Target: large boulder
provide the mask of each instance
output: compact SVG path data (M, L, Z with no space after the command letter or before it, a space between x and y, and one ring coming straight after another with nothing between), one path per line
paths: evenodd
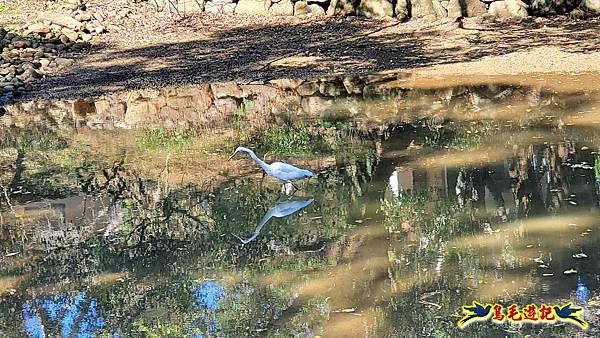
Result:
M583 0L581 3L580 8L585 10L597 13L600 13L600 0Z
M408 19L410 15L409 9L409 0L397 0L395 7L395 14L397 19L402 21Z
M308 12L308 16L325 16L326 14L324 8L317 4L308 4L307 8Z
M79 36L80 35L76 32L72 30L67 28L63 28L62 31L63 35L65 35L70 41L75 42L76 42Z
M491 3L487 13L498 18L524 18L528 16L527 5L520 0L506 0L502 1L498 1Z
M323 16L326 14L324 8L317 4L308 4L307 1L298 1L294 3L294 16L300 17L313 16Z
M205 1L203 0L179 0L177 3L177 11L182 15L190 15L203 12L205 9Z
M308 5L307 1L298 1L294 3L294 16L303 17L307 16L309 13Z
M266 0L240 0L237 5L235 9L235 14L252 15L266 15L268 9Z
M418 18L437 19L447 17L447 13L446 9L444 9L439 0L410 0L411 10L411 16L414 18Z
M448 17L452 18L463 17L472 17L482 15L486 13L486 7L484 3L479 0L450 0L448 4Z
M332 0L327 10L327 15L332 16L344 16L351 15L356 13L356 8L360 5L360 0Z
M223 14L229 14L234 13L236 6L236 4L228 0L219 0L215 1L210 1L205 3L205 9L204 9L206 13Z
M39 13L37 17L39 21L48 21L54 24L72 29L80 29L84 24L67 15L59 12L48 11Z
M532 15L539 16L543 16L561 14L565 14L570 12L578 6L582 1L580 0L531 0L529 3L529 8Z
M234 82L225 82L221 83L214 83L210 85L211 90L215 98L222 98L229 97L242 98L244 97L243 92L239 86Z
M292 16L294 13L294 6L291 0L282 0L276 3L275 3L270 7L268 12L272 16Z
M40 34L46 34L50 32L51 31L51 27L50 26L43 23L34 23L36 24L29 25L28 28L29 31Z
M391 2L387 0L362 0L358 9L358 14L369 18L380 17L393 17L393 6Z

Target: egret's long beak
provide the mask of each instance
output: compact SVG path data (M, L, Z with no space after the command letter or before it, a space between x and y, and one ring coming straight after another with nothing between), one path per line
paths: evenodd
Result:
M228 161L232 159L237 153L238 152L234 152L228 159Z

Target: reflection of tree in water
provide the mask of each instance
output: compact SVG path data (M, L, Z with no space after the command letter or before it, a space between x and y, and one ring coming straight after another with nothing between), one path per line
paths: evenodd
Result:
M47 179L59 173L53 168L46 168L35 165L31 168L26 168L26 160L27 156L36 157L41 156L43 151L67 148L67 141L55 132L42 127L36 127L29 129L14 128L8 129L0 128L0 150L4 156L0 156L0 167L2 171L0 178L0 185L2 196L0 200L0 207L5 207L25 199L29 200L46 196L60 196L70 189L61 185ZM14 153L14 160L10 161L10 153ZM30 196L24 196L22 192L27 192Z
M517 217L525 217L539 215L549 211L554 212L562 208L573 206L589 201L588 197L593 197L587 189L581 189L577 186L585 186L590 177L588 172L581 163L590 163L591 157L585 153L577 151L578 146L574 143L567 142L553 145L531 145L519 148L516 155L512 160L509 169L509 174L512 180L512 188L517 208Z
M600 207L600 154L597 154L595 157L594 172L596 188L596 193L597 205L599 209Z
M547 212L556 212L561 208L575 207L588 201L587 197L593 197L590 191L582 188L586 186L586 182L591 181L589 171L592 167L585 164L593 162L592 157L588 154L576 151L577 145L571 141L559 144L515 146L515 155L506 160L503 170L499 172L490 166L472 167L461 168L457 176L455 189L458 203L463 207L467 206L477 211L485 209L486 194L490 193L496 208L497 215L505 219L506 203L502 193L508 187L497 184L499 177L504 185L504 177L510 178L510 190L513 197L515 208L513 218L522 218L545 214Z
M455 319L445 317L467 301L464 297L473 297L473 291L483 288L479 281L503 283L507 280L524 278L524 285L540 286L541 271L526 267L531 258L522 257L527 245L519 239L500 241L497 248L486 251L477 248L476 239L483 238L480 225L487 224L496 229L519 227L527 234L528 224L524 219L578 210L584 217L596 193L591 189L597 179L593 177L590 163L598 161L576 141L533 145L514 145L514 155L501 163L484 166L472 165L459 169L455 185L457 200L447 199L416 186L410 190L397 193L397 197L384 201L385 222L393 239L388 250L392 288L403 289L402 293L392 298L387 305L385 320L390 322L392 332L387 336L470 336L503 337L505 333L502 327L483 323L469 329L469 333L455 332ZM499 225L499 220L474 211L484 208L488 192L496 208L515 208L511 217L515 224ZM557 247L549 238L542 237L543 250L550 250L559 268L552 271L562 275L562 263L571 259L573 249L570 245ZM586 298L587 286L582 285L580 280L580 284L571 286L579 299ZM511 295L511 302L526 302L538 295L533 294ZM419 177L418 167L403 179ZM521 333L531 334L541 330L527 327ZM465 247L453 247L455 243L465 241ZM514 197L514 202L504 194L508 192ZM569 328L565 328L561 330L566 337ZM415 274L419 282L413 283ZM405 173L412 170L402 167ZM391 177L397 180L400 174Z
M458 203L461 207L465 207L469 201L475 210L485 209L486 189L490 191L498 211L498 216L504 216L505 210L505 203L501 193L491 170L487 167L483 167L481 168L469 168L459 170L455 189Z

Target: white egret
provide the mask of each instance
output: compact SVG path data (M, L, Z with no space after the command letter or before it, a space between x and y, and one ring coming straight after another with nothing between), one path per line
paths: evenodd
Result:
M257 237L264 226L270 219L274 217L281 218L285 217L297 212L311 204L315 200L312 198L304 200L296 200L281 202L269 209L260 222L256 228L254 234L250 237L246 239L243 239L234 234L233 235L239 239L244 245L252 241Z
M280 162L275 162L268 164L262 160L250 149L243 147L238 147L229 159L233 158L237 153L242 152L248 153L253 160L263 169L266 174L275 177L283 184L282 193L288 194L292 186L297 189L297 187L292 183L298 180L312 177L314 175L311 171L299 168L292 165Z

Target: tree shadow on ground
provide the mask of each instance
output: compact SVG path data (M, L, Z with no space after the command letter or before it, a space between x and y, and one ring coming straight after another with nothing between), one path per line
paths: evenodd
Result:
M21 99L98 96L112 91L229 81L243 83L280 78L295 78L310 79L342 74L362 75L381 71L409 69L434 65L473 61L492 55L501 55L543 46L556 46L568 52L587 53L595 51L600 43L600 22L596 19L577 21L560 19L528 20L481 24L476 29L451 29L448 23L419 30L408 30L398 23L377 24L364 20L336 21L330 20L289 25L251 26L218 31L206 37L188 42L168 43L116 51L105 45L97 45L71 72L48 79L35 90L24 95Z

